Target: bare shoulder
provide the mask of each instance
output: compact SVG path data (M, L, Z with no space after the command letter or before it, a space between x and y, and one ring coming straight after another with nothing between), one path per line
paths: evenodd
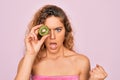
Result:
M73 55L73 59L78 62L83 63L89 63L90 62L88 57L81 53L72 52L71 50L70 54Z
M85 64L85 63L89 63L90 61L88 57L83 54L76 53L75 52L77 61Z
M81 53L72 52L70 53L74 56L72 58L75 63L76 66L78 66L78 68L82 69L82 70L86 69L90 69L90 61L88 57ZM83 68L84 68L84 69L83 69Z
M76 67L78 70L80 74L87 74L87 76L88 76L90 69L90 61L88 57L83 54L75 53L74 51L75 59L75 63Z

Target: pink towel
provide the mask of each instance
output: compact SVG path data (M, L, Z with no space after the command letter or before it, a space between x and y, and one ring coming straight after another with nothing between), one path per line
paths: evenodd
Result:
M39 76L36 75L34 76L32 76L32 80L79 80L79 76L41 76L37 75Z

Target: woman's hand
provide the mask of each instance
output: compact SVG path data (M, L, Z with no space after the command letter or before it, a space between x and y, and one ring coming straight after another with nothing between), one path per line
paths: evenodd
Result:
M45 40L49 35L47 35L43 36L40 40L38 40L37 35L38 35L38 31L41 25L36 25L38 26L33 27L30 32L26 35L25 39L26 49L26 54L28 54L37 55L37 54L39 51L41 47Z
M88 80L103 80L107 77L107 73L105 71L102 66L98 65L96 65L96 67L91 70L90 73L90 79Z

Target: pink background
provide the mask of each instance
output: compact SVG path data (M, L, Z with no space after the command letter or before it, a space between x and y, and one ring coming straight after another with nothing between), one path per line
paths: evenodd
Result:
M17 69L17 65L21 57L23 56L24 52L24 37L28 22L32 19L33 15L36 11L38 9L42 6L46 4L55 4L59 6L64 9L64 10L67 14L72 24L74 32L75 44L75 49L78 53L82 53L89 57L89 58L91 62L91 68L95 67L95 64L99 64L103 66L109 75L106 80L117 80L119 79L120 71L120 58L119 60L120 52L120 5L120 0L70 0L20 0L1 0L0 3L0 54L0 80L13 80L15 76Z

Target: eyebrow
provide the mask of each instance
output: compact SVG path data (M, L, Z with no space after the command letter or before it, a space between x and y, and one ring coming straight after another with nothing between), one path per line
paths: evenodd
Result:
M53 30L58 29L58 28L62 29L64 27L58 26L60 27L53 28Z
M57 27L54 29L60 28L64 28L62 27Z

